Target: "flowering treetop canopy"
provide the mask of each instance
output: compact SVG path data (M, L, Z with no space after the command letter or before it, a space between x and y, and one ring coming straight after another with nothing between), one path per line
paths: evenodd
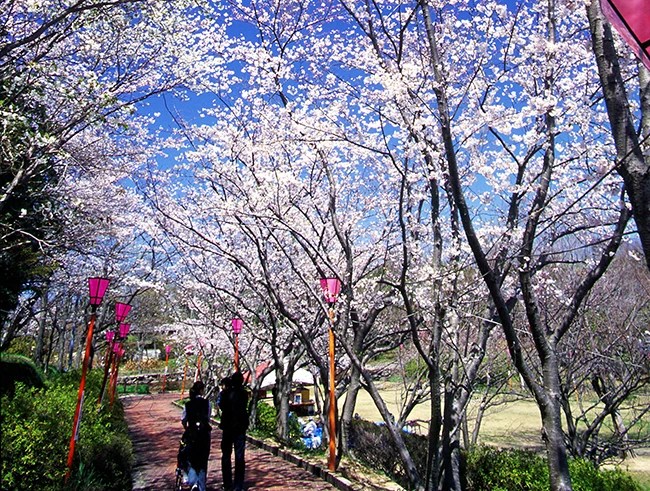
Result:
M649 70L650 70L650 0L601 0L602 10L606 17L617 30Z

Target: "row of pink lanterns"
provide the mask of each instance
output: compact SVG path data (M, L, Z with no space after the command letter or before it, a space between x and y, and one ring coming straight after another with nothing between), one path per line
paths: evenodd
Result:
M329 451L328 466L330 470L335 471L336 446L335 441L336 430L335 425L335 374L334 355L335 347L333 330L334 320L333 304L337 301L341 286L339 278L322 278L320 284L325 301L329 306L329 378L330 397L329 418ZM108 287L109 280L102 278L89 278L91 317L88 330L84 360L81 379L68 459L68 468L65 479L69 478L71 471L75 442L78 437L78 433L90 352L92 343L92 335L96 317L96 311L101 302ZM114 344L115 332L107 332L106 337L109 347L106 358L104 378L98 402L100 406L104 394L111 358L115 355L113 362L114 369L112 377L111 404L113 399L120 359L124 353L122 343L128 334L130 325L123 323L131 308L130 304L116 302L116 320L119 325L119 344ZM239 372L239 355L238 338L243 326L243 320L235 317L232 321L232 327L235 340L235 370ZM165 377L163 381L163 393L167 374L167 367L171 345L165 347L166 357Z
M118 327L119 342L115 342L116 331L106 331L107 351L105 360L104 375L97 404L100 406L104 397L107 379L108 379L109 369L111 370L111 382L109 385L109 393L112 406L117 379L117 371L119 367L119 361L124 354L123 341L127 336L131 325L123 323L131 308L128 304L116 302L115 307L115 316Z
M67 483L71 473L75 447L75 443L78 438L85 391L85 385L89 364L90 354L92 347L92 339L97 309L101 303L108 287L110 280L104 278L94 277L88 279L89 291L89 300L91 307L91 316L88 329L80 384L74 418L73 429L70 444L65 479ZM123 323L131 308L128 304L116 302L116 320L119 326L119 343L115 343L115 332L109 331L106 335L108 345L105 363L104 377L98 401L98 406L101 404L105 391L111 358L113 362L112 380L108 390L111 394L111 405L114 396L117 380L117 373L119 366L119 362L124 353L123 340L127 337L130 325Z

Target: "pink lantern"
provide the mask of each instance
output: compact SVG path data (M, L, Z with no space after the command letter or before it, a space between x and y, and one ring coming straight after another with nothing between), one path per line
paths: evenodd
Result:
M119 354L120 349L120 345L119 343L115 343L113 347L113 351L116 355Z
M168 344L165 348L166 353L168 356L171 351L172 347L169 345Z
M115 306L115 310L116 320L119 323L125 320L125 319L129 312L132 306L124 303L116 302Z
M130 328L130 324L120 324L119 329L119 333L121 338L126 338L128 334Z
M241 319L236 318L232 319L232 325L233 333L238 336L241 332L243 325L243 320Z
M125 349L122 348L119 353L119 356L122 357L123 357L123 356L125 353Z
M100 305L109 284L110 280L97 277L87 279L89 280L90 303L92 306L96 306Z
M337 278L323 278L319 280L324 297L326 303L335 303L340 292L341 286L341 281Z
M650 0L601 0L602 11L611 24L612 24L643 63L650 71Z
M107 331L106 334L106 339L108 343L112 343L113 339L114 339L115 333L114 331Z

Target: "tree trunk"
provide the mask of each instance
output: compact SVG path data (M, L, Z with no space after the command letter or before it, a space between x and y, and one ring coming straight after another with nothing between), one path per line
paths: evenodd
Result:
M353 366L351 370L351 374L350 383L347 390L346 396L341 415L341 427L339 444L339 448L342 453L347 454L350 447L350 439L352 419L353 419L358 393L361 388L361 373Z
M630 201L634 218L646 260L646 265L650 270L650 158L644 155L635 127L612 36L610 24L603 22L603 16L600 7L600 2L593 0L587 10L592 38L592 48L595 55L608 115L617 152L617 171L625 183L625 189ZM648 85L648 74L645 68L639 64L640 76L642 123L642 135L646 137L646 132L650 130L650 97Z
M46 353L44 367L44 372L48 373L48 369L50 365L51 357L54 346L55 332L54 328L52 328L49 333L48 346Z
M550 394L558 394L547 396L546 401L539 401L543 427L543 435L546 445L549 474L550 489L554 491L571 491L572 489L568 465L568 461L562 428L559 395L559 379L556 387L557 391L550 390Z
M289 414L290 410L289 405L292 386L293 369L288 370L286 374L276 369L276 379L273 391L274 404L276 409L276 436L279 441L285 444L290 442L289 431Z
M368 391L383 419L390 434L394 444L400 456L404 470L409 480L412 489L419 491L425 490L420 475L417 470L404 441L401 434L401 431L397 429L392 416L374 383L372 376L368 371L363 369L360 361L347 343L343 340L341 344L351 361L357 368L360 372L365 382ZM432 407L435 405L432 399Z
M427 462L426 477L425 479L427 491L437 491L439 486L440 470L440 453L439 449L440 441L440 435L442 423L441 399L440 388L440 372L437 363L434 368L429 368L429 382L431 389L430 421L428 437Z
M57 368L60 374L63 370L64 366L64 361L66 353L66 348L67 334L64 323L61 327L58 328L58 344L57 349L58 353Z
M34 361L37 366L42 367L43 363L44 342L47 317L47 302L48 290L46 285L41 292L41 310L39 318L39 325L34 356Z
M461 491L460 456L460 441L461 409L457 406L460 402L457 396L458 389L455 385L455 381L450 379L445 383L444 413L442 435L442 449L444 472L442 487L443 491Z
M612 397L602 377L595 373L592 378L592 385L596 393L605 406L605 410L610 416L615 429L615 433L624 444L628 443L627 429L619 411L617 406L613 404ZM621 457L625 457L625 450L622 450L622 454Z
M255 370L251 371L252 378L250 386L251 392L251 398L249 402L249 419L250 427L253 428L256 422L257 408L261 386L265 377L274 369L274 365L269 365L263 369L261 373L257 374Z

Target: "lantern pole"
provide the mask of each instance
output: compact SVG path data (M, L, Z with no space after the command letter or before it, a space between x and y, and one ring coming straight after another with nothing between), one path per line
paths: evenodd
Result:
M234 361L235 371L238 372L240 371L239 364L239 346L238 339L242 329L243 323L242 319L234 318L232 321L232 327L234 335L234 342L235 349L234 356Z
M65 477L65 482L67 482L71 473L74 455L75 443L78 437L85 387L86 376L88 370L90 353L92 345L92 336L96 318L97 307L100 305L109 283L109 279L99 278L88 278L89 286L91 310L91 314L86 341L85 353L82 368L82 372L74 418L73 427L67 463L67 471Z
M116 367L119 362L119 358L122 347L122 343L118 340L113 346L112 362L110 372L110 376L108 385L107 389L107 393L110 401L110 406L112 407L113 400L114 394L116 371Z
M203 344L199 343L199 352L197 358L197 364L195 373L194 382L196 382L200 379L201 373L201 368L203 353Z
M328 331L329 337L329 399L330 403L329 408L329 446L328 469L333 472L336 468L336 421L335 410L337 405L335 390L335 342L333 329L335 317L334 314L334 304L340 291L340 281L336 278L325 278L320 280L321 286L325 300L329 307L328 309L329 327Z
M123 355L125 351L122 346L124 346L120 340L114 361L113 371L110 392L110 406L112 409L117 388L117 384L119 367Z
M123 324L125 323L119 325L119 334L120 338L119 347L116 353L116 358L113 372L112 387L110 393L110 407L112 408L116 391L117 385L118 376L119 368L122 358L125 352L123 348L123 341L127 338L130 327L130 324Z
M99 410L101 406L103 400L110 367L112 359L113 350L115 333L114 331L106 331L107 348L104 365L104 373L101 387L100 392L97 403L97 409Z
M166 359L165 368L162 387L162 391L164 394L165 390L166 380L168 372L168 365L169 355L171 350L171 346L167 345L165 348L166 355Z
M186 346L185 351L185 355L186 359L185 364L181 391L181 395L180 400L182 400L184 396L185 385L186 381L187 372L189 361L189 356L191 353L191 346Z
M109 370L114 352L113 349L113 342L115 334L114 332L107 332L107 341L109 341L109 345L107 348L107 354L105 364L104 374L98 400L98 410L104 397ZM118 325L125 319L131 309L132 306L124 303L116 302L115 307L115 311L116 321Z

